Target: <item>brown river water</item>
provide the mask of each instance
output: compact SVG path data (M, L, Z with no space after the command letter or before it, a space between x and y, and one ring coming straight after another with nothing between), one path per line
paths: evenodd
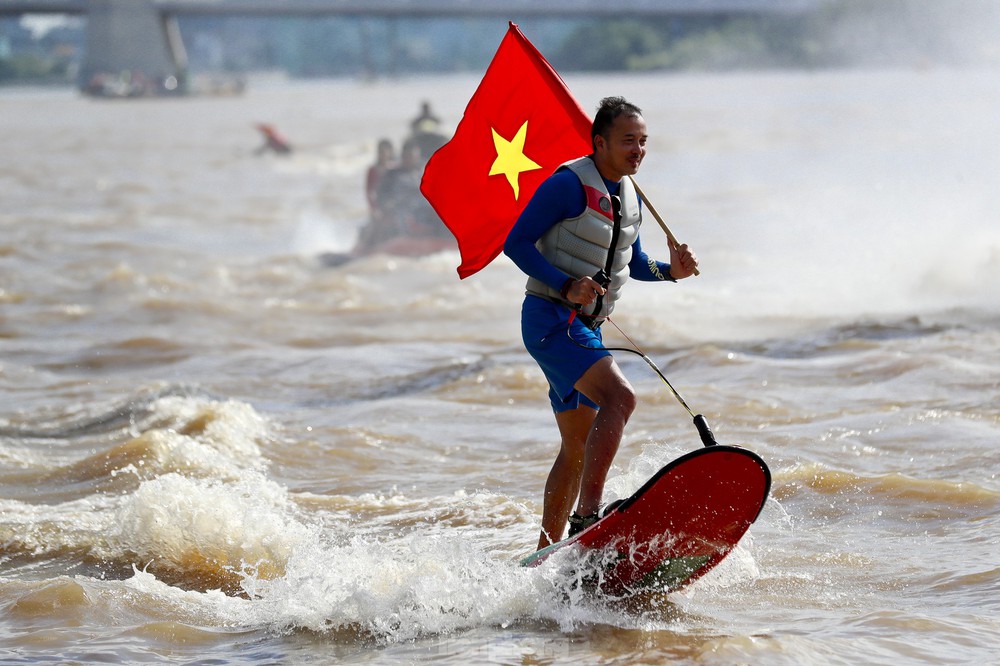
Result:
M379 137L400 140L423 98L453 129L479 79L474 74L400 81L261 84L237 98L101 101L58 90L5 89L0 98L0 663L357 664L824 664L995 663L1000 657L1000 382L1000 78L995 71L929 69L715 75L575 76L566 81L588 110L607 94L624 94L643 107L652 137L638 181L672 228L701 258L701 275L676 285L630 284L614 319L651 357L693 408L707 416L720 442L748 447L768 461L774 477L772 497L738 549L710 575L681 592L622 603L572 593L554 568L522 569L516 563L537 539L542 485L558 445L543 378L520 344L518 321L524 278L505 257L460 282L455 251L414 258L376 255L331 268L318 255L350 248L366 213L361 183ZM690 418L640 358L619 356L641 399L610 477L607 499L628 495L663 464L700 445ZM291 156L256 155L255 122L273 122L297 149ZM643 226L643 247L666 259L662 233L652 221Z

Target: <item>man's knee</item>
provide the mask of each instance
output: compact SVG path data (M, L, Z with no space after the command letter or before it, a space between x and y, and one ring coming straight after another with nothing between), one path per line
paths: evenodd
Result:
M637 397L635 391L628 382L623 380L619 382L613 382L601 387L596 396L591 398L604 410L611 410L619 412L627 419L633 412L637 406Z
M614 394L611 399L612 404L616 405L623 413L627 419L633 413L637 406L637 397L635 392L631 385L626 382L615 390Z
M582 405L573 410L556 414L556 420L560 433L562 450L565 454L582 456L583 450L596 414L592 408Z
M628 386L628 410L630 414L635 410L638 404L638 399L636 394L634 390L631 386Z
M561 442L560 455L567 464L582 464L583 457L585 451L586 437L575 437L563 438Z

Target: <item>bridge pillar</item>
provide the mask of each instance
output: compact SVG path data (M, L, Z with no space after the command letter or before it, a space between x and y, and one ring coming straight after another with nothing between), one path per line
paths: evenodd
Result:
M149 94L159 92L180 92L184 90L187 65L185 52L177 27L175 17L162 15L153 2L146 0L89 0L88 4L85 59L81 68L80 85L83 90L99 94L106 91L108 82L138 94Z

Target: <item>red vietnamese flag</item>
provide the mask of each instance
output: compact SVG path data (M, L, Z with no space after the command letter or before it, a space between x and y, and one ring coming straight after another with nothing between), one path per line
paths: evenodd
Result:
M511 21L509 29L468 105L452 139L432 155L422 176L421 191L458 241L462 262L458 269L460 278L468 277L483 268L500 253L510 229L540 183L564 162L592 152L590 132L592 121L570 92L560 76Z

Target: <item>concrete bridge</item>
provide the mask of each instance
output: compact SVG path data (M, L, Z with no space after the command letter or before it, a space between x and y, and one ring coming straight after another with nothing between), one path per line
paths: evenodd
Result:
M183 92L187 69L187 57L177 20L178 16L342 16L395 18L474 17L494 17L516 21L539 17L610 17L744 15L810 12L829 0L0 0L0 14L13 15L45 13L83 15L87 20L85 57L79 77L84 89L94 78L108 73L141 72L156 79L165 92Z

